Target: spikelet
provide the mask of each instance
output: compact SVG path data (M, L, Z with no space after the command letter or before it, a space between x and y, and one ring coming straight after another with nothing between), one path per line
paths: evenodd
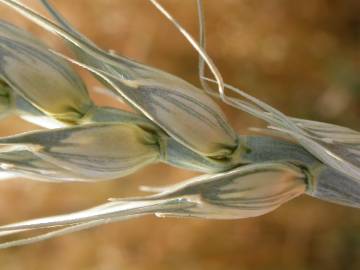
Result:
M0 21L0 78L7 83L14 92L22 97L43 113L61 122L76 122L76 119L81 118L89 109L92 105L85 86L82 81L70 67L66 62L50 52L46 46L42 44L28 33L10 24Z
M28 244L107 223L114 222L151 214L161 217L187 217L221 219L237 219L257 216L272 211L284 203L304 193L306 187L305 176L300 169L292 165L284 163L264 163L260 165L249 165L224 173L209 175L205 175L188 180L171 187L160 188L161 192L155 195L146 197L116 199L111 202L83 211L70 214L25 221L0 227L0 236L4 236L35 229L58 227L64 227L36 237L0 244L0 248L5 248L13 246Z
M108 87L112 87L115 93L163 129L172 137L196 152L209 156L219 158L229 156L237 147L237 135L230 126L217 104L209 97L200 90L179 78L159 70L142 65L119 56L115 56L100 49L74 30L69 29L69 25L63 22L59 14L50 9L63 26L63 28L57 26L34 12L23 4L15 1L1 1L47 30L56 33L77 48L76 53L81 51L80 62L72 61L95 73ZM202 139L206 136L207 140Z
M74 177L81 175L85 180L87 177L100 180L105 179L114 179L129 174L146 165L158 160L159 153L157 141L156 137L140 128L135 125L129 124L103 123L105 124L91 124L59 129L30 132L0 139L0 144L21 147L25 149L41 159L74 173Z

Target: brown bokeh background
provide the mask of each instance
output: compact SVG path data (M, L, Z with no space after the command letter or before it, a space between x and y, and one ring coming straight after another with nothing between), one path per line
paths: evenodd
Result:
M9 270L74 269L78 270L149 269L240 269L265 270L360 269L360 214L358 210L335 205L303 196L265 216L246 220L224 221L144 218L113 224L28 246L0 251L0 269ZM208 51L222 72L224 79L292 116L332 122L360 130L360 2L356 0L324 0L302 1L272 0L204 0L207 20ZM116 50L120 54L173 73L197 85L197 55L170 23L146 0L56 0L55 5L78 29L103 48ZM52 214L66 213L102 203L109 197L125 196L137 194L137 186L144 184L153 185L173 183L190 177L193 173L170 168L164 165L153 165L120 180L94 184L47 184L22 179L0 183L0 224ZM193 35L197 36L196 1L184 0L163 1L166 6ZM8 20L36 34L55 49L67 52L61 40L47 33L0 4L1 18ZM261 122L241 112L223 107L234 127L240 132L245 132L249 126L260 126ZM37 128L14 117L9 117L0 122L1 135L6 135ZM100 104L118 105L118 103L93 92L92 96ZM91 89L97 84L86 72L80 71ZM43 12L36 0L24 2Z

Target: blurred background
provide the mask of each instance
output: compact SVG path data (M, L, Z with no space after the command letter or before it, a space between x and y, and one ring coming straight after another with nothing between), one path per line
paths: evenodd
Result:
M126 269L131 270L154 269L178 269L307 270L318 269L335 270L360 269L360 211L301 196L266 216L243 220L223 221L144 218L108 225L37 244L0 251L0 269L9 270L25 269L30 270L52 269L101 270ZM208 50L221 71L226 82L230 83L269 103L289 115L339 124L360 130L360 0L316 0L310 1L264 0L205 0ZM59 0L51 1L72 24L103 48L115 50L120 54L173 73L197 85L197 55L170 23L146 0ZM189 178L195 174L161 165L153 165L120 180L94 184L49 184L20 179L0 183L0 224L47 215L65 213L86 208L103 202L108 198L138 194L137 187L142 184L153 185L172 183ZM161 1L168 9L194 36L198 35L196 5L194 0ZM45 32L0 4L0 17L34 33L56 50L69 53L61 40ZM223 107L235 129L245 134L249 126L262 126L262 122L244 113ZM8 117L0 122L1 136L37 128L14 117ZM93 98L100 104L119 106L118 102L92 92ZM88 73L79 70L91 89L98 85ZM41 6L33 0L23 2L42 12Z

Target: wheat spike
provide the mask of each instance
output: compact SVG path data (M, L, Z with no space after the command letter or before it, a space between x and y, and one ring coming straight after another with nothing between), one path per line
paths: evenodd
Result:
M97 207L74 213L25 221L0 227L0 237L39 229L50 228L50 232L30 238L1 243L0 248L27 244L104 224L152 214L161 217L186 217L216 219L235 219L259 216L274 210L283 204L303 194L347 206L360 208L360 133L352 129L325 123L289 117L253 96L224 82L220 72L206 50L204 11L202 0L197 0L200 38L199 44L166 9L155 0L149 0L181 33L199 54L199 77L203 90L173 75L102 49L72 27L52 6L47 0L39 0L57 23L50 21L19 1L9 0L0 0L4 4L48 31L60 36L76 54L76 60L50 49L34 36L6 22L0 22L0 117L14 112L24 119L48 128L0 138L0 180L11 179L19 176L44 181L60 182L77 181L89 182L114 179L130 174L149 164L160 162L206 174L166 187L143 187L143 191L154 192L155 195L114 199ZM113 108L96 106L91 99L83 81L71 68L67 62L75 64L91 72L117 100L127 102L137 113L127 112ZM244 136L236 133L212 97L265 121L268 133L264 136ZM205 67L210 69L213 79L205 76ZM212 83L218 88L212 90Z

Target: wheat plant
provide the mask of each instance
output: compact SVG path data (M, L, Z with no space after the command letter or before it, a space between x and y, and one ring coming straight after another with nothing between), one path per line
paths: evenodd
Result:
M49 232L34 237L2 243L0 248L26 244L104 224L151 214L161 217L189 217L215 219L235 219L258 216L269 212L300 195L305 194L324 200L352 207L360 208L360 133L351 129L326 123L289 117L274 108L243 91L223 82L221 74L206 51L202 0L197 1L200 26L199 43L155 0L149 0L184 36L199 54L199 76L202 88L198 88L173 75L101 49L73 28L52 6L47 0L39 0L53 18L52 22L18 1L10 0L0 0L2 4L6 5L48 31L62 38L73 51L75 58L68 57L52 50L31 34L7 22L0 21L0 106L2 118L13 113L46 129L0 138L0 175L3 180L19 177L52 182L78 181L90 182L114 179L130 174L149 164L159 162L189 170L201 172L205 174L168 187L142 187L143 191L155 193L144 197L115 198L97 207L74 213L37 219L1 226L0 236L6 236L32 230L50 228ZM91 99L81 78L73 71L68 61L91 72L115 98L130 105L135 112L128 112L114 108L97 106ZM249 136L239 135L231 126L213 98L263 120L269 125L265 130L261 130L265 135ZM206 66L211 71L212 77L205 77Z

